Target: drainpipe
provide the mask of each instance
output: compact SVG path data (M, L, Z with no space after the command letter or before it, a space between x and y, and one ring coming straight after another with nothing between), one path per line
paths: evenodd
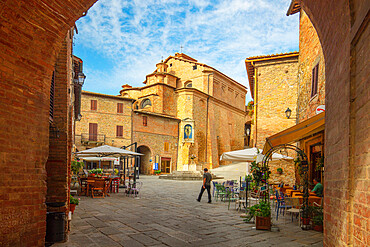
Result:
M207 153L208 155L207 149L208 151L208 123L209 115L208 117L209 111L209 101L210 97L209 92L209 81L210 75L213 75L213 71L212 73L208 74L207 87L207 95L208 93L207 101L206 118L206 129L205 152L205 160L206 164L208 160L208 156ZM209 168L212 169L212 167Z
M257 147L257 70L255 66L254 67L254 62L251 62L251 63L254 68L254 116L255 132L255 147Z

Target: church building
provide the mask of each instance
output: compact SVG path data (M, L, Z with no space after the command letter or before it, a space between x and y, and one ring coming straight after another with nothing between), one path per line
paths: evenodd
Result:
M223 152L241 149L244 147L245 103L246 87L237 82L221 72L182 53L176 53L175 56L171 56L157 64L154 72L146 76L143 87L133 87L129 85L123 85L119 97L132 103L131 126L126 121L123 128L132 129L131 136L126 136L127 140L131 139L133 143L137 142L138 152L145 154L141 159L140 174L153 174L155 169L161 170L161 173L171 173L175 171L193 171L205 168L214 168L220 165L219 157ZM80 127L76 126L76 136ZM90 113L84 112L87 118ZM131 131L124 131L127 135ZM107 118L112 116L106 115Z

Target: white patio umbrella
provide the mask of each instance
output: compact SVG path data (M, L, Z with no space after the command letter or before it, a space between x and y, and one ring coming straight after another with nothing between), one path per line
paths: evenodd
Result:
M98 147L85 150L76 153L77 157L108 157L106 156L114 157L129 156L142 155L144 154L134 152L127 150L107 145L103 145Z
M248 162L252 162L254 161L261 162L264 156L262 153L262 149L258 149L255 147L246 149L227 152L223 153L220 157L221 162L222 161L229 161ZM272 156L272 160L290 159L294 158L290 157L279 154L274 153Z

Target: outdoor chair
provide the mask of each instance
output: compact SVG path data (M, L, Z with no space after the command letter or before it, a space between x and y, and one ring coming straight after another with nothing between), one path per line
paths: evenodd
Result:
M120 180L117 176L117 178L113 178L112 180L111 187L111 192L114 193L118 193L119 191L119 184Z
M132 181L131 187L131 191L130 193L134 196L132 197L137 197L139 194L141 188L143 184L142 182L138 182L134 183Z
M238 195L238 197L236 201L235 200L235 205L236 210L239 210L237 211L241 210L241 206L244 205L245 208L246 204L246 191L240 191ZM237 204L238 206L238 208L236 208Z
M109 193L111 192L110 187L111 189L112 179L113 178L105 178L105 193L104 191L105 196L110 196Z
M93 187L91 189L91 193L93 198L104 198L105 196L106 184L104 179L95 179L95 181Z
M87 178L81 178L80 177L78 178L79 182L81 191L80 189L80 195L85 195L86 197L88 193L87 192L88 183L87 182Z
M228 211L230 207L230 205L231 202L235 202L238 198L238 194L234 193L233 187L229 187L225 188L226 190L226 198L225 198L228 202Z
M213 185L213 187L212 196L215 197L215 191L217 190L216 185L217 184L219 183L215 181L212 181Z
M222 202L227 194L225 187L221 184L216 184L216 201L217 201L219 197Z
M291 207L292 206L288 206L285 204L285 200L284 195L282 192L280 195L276 192L277 203L276 212L276 220L278 220L279 214L280 213L281 215L281 210L283 210L283 215L285 215L285 211L286 209Z
M291 213L292 215L292 223L293 221L293 215L296 213L299 219L299 226L300 224L300 219L301 207L302 205L300 203L299 198L290 198L286 197L285 200L285 204L286 208L289 208L286 211Z

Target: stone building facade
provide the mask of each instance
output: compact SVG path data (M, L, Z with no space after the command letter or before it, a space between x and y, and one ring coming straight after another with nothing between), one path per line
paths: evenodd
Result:
M289 127L295 124L295 120L297 104L297 82L298 60L299 52L293 52L291 53L252 57L246 58L246 64L249 83L252 97L254 101L254 108L252 131L253 146L262 148L265 142L266 137ZM287 118L285 112L289 108L292 113L291 118Z
M161 157L160 166L170 166L165 172L194 170L206 167L210 168L219 166L219 156L224 152L243 148L244 142L245 102L246 88L232 79L210 66L203 64L185 54L176 53L175 56L170 56L163 62L157 63L157 68L153 73L146 76L145 87L134 88L125 84L120 92L122 97L134 98L136 101L133 106L135 113L133 120L134 134L139 146L144 145L145 149L150 151L152 163L142 162L143 173L149 174L153 173L152 164L157 156ZM143 118L147 119L147 126L143 126Z
M298 60L299 52L293 52L291 53L252 57L246 58L246 65L250 88L252 97L254 101L253 113L251 123L251 142L253 146L260 148L264 146L266 138L295 124L295 115L297 103L297 82ZM270 182L275 184L283 182L287 184L295 184L294 165L292 161L280 161L278 162L270 162L270 169L272 173L270 177ZM287 119L285 111L289 108L293 114ZM283 174L277 173L277 168L283 168Z
M80 121L76 122L75 139L76 148L80 151L104 144L120 147L132 144L132 105L133 99L84 91L82 92L81 107L81 114L82 116Z
M51 76L66 35L77 19L85 15L87 10L97 1L93 0L58 1L16 1L6 0L0 2L0 16L2 28L0 30L0 69L1 77L0 102L1 106L0 123L0 165L2 169L0 176L0 217L2 223L0 227L0 246L45 246L44 242L46 219L46 210L45 201L47 190L45 165L49 155L49 112ZM326 81L325 90L326 109L325 122L325 149L324 246L369 246L369 232L365 223L369 216L369 205L364 198L369 197L369 180L366 176L370 164L368 155L370 94L368 85L369 71L367 58L369 57L369 27L368 22L369 2L364 0L355 0L321 1L300 0L300 6L307 14L316 29L324 52ZM68 172L63 172L60 176L68 177ZM32 195L32 200L24 200ZM61 166L67 166L65 161ZM21 187L16 188L14 183ZM69 93L63 90L63 94Z

